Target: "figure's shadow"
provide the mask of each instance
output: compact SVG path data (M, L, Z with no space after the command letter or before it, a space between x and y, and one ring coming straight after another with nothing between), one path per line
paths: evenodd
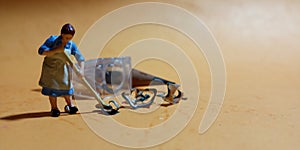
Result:
M30 113L26 113L13 115L2 117L0 119L3 120L15 120L26 119L35 118L50 117L50 112L32 112Z

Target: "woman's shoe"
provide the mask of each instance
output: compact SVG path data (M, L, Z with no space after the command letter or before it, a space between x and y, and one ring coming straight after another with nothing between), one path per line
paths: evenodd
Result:
M50 112L52 117L56 117L60 116L60 111L57 109L52 109L51 112Z
M75 106L71 106L67 105L64 107L65 111L66 112L70 114L76 114L76 113L78 110L79 109Z

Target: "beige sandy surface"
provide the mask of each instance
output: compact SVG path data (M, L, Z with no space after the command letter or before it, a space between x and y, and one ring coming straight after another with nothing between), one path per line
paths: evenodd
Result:
M177 32L160 26L150 25L143 25L127 29L119 33L106 45L102 55L106 57L118 55L120 51L136 40L146 37L153 37L166 39L180 45L187 53L195 65L201 87L201 93L199 98L192 95L185 95L190 99L198 99L199 101L196 112L185 128L178 135L166 142L147 149L218 150L232 150L236 149L253 150L283 150L295 150L300 149L300 96L299 92L300 86L300 58L299 44L300 34L300 2L293 0L247 0L243 1L231 0L227 1L217 0L177 0L175 1L158 1L177 5L189 11L201 19L208 26L218 42L224 57L227 74L226 94L222 109L217 119L207 132L199 134L198 129L210 96L211 86L209 68L204 56L188 39ZM37 49L44 40L51 35L57 35L62 24L70 21L75 27L77 32L73 40L79 44L85 33L92 24L105 14L117 8L141 1L127 0L109 1L95 0L81 1L77 0L73 1L40 1L36 0L22 1L14 1L0 0L1 33L0 48L0 92L0 150L67 149L77 150L120 149L130 149L113 144L98 136L90 129L80 114L70 115L64 113L58 118L49 117L50 106L47 97L40 94L40 88L37 84L40 74L43 57L37 54ZM134 115L130 110L122 109L119 114L111 117L122 123L134 127L149 127L158 124L166 120L158 119L162 116L166 119L171 116L178 106L178 105L167 107L161 107L155 112L144 116ZM172 68L163 62L155 61L144 61L134 67L172 80L179 81L178 77ZM62 110L65 102L60 98L59 106ZM76 100L80 103L85 103L81 100ZM199 89L192 89L197 93ZM161 69L157 66L165 68Z

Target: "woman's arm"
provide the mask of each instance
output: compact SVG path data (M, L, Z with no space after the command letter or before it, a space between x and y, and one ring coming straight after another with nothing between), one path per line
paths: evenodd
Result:
M79 62L80 70L81 75L84 76L84 65L85 65L84 61L80 61L82 62Z
M57 53L61 53L64 52L64 48L66 44L67 43L63 43L57 47L53 49L48 51L44 51L41 55L44 55L49 56L53 55Z
M74 55L78 63L80 68L80 72L83 77L84 75L84 68L85 60L83 56L79 50L74 42L70 43L72 44L71 54Z
M43 55L50 56L55 54L58 53L64 52L64 48L60 48L58 47L54 49L49 51L45 51L41 54Z
M59 53L64 52L64 48L66 44L67 43L63 43L58 46L54 47L57 39L57 36L50 36L40 47L38 50L38 52L40 55L44 55L49 56L56 54L54 53Z

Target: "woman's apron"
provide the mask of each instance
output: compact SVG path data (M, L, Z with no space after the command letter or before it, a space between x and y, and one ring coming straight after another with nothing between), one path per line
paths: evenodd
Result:
M43 87L49 88L57 90L69 90L74 87L72 87L71 78L71 69L68 64L67 61L68 60L63 52L61 53L57 53L51 56L46 56L43 63L41 76L39 81L39 85ZM66 53L70 55L71 53L71 49L65 49Z

